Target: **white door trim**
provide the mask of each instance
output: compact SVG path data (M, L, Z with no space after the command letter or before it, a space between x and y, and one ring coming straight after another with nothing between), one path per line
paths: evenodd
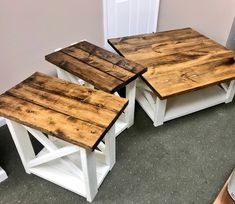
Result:
M157 31L158 16L159 10L160 0L150 0L146 1L138 0L103 0L103 19L104 41L104 48L109 49L112 47L108 46L107 39L116 37L120 37L141 34L155 32ZM140 17L142 16L147 16L144 18Z

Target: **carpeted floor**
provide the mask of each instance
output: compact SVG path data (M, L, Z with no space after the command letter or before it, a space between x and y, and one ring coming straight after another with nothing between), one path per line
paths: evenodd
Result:
M110 204L114 203L121 204L137 203L178 204L207 204L212 203L221 188L235 166L235 102L226 105L224 104L177 119L167 122L162 127L154 128L150 120L141 108L137 104L136 111L136 118L134 126L124 132L117 139L117 162L113 169L109 174L99 189L99 191L93 203L106 204ZM0 127L0 165L7 171L9 178L0 185L0 203L6 204L25 203L55 204L64 203L87 203L86 199L51 183L36 176L26 174L23 168L10 135L6 126Z

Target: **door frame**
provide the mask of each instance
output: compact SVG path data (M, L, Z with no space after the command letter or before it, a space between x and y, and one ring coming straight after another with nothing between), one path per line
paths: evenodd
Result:
M109 45L108 47L107 39L111 37L108 36L108 20L109 16L111 16L111 21L116 21L116 15L108 15L111 10L114 10L110 7L114 6L115 1L122 2L127 1L125 0L104 0L102 1L103 7L103 23L104 41L104 47L110 49ZM156 4L156 7L152 6L151 7L152 14L151 15L154 20L150 23L149 21L148 29L145 33L157 32L158 18L159 14L160 0L150 0L152 1L151 4ZM130 0L129 0L131 5L133 0ZM111 36L114 37L120 37L118 36ZM114 31L116 28L113 27ZM138 0L138 2L140 1L142 0ZM116 25L112 25L110 26L114 26ZM138 7L137 5L136 8ZM137 0L134 0L135 1Z

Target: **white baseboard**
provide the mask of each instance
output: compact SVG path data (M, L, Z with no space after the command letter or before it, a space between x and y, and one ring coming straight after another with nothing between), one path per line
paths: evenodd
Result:
M8 178L8 177L5 171L0 167L0 183Z
M4 118L0 117L0 127L6 124L6 122Z

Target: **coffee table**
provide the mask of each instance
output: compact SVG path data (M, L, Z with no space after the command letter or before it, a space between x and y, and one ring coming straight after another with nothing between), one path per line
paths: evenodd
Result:
M115 151L115 137L113 125L121 114L129 101L114 95L84 87L53 77L40 73L35 73L24 81L0 96L0 116L5 117L8 126L26 172L30 174L32 173L80 195L86 197L88 201L92 201L97 193L99 187L108 173L114 165L116 160ZM28 132L43 145L43 149L37 154L35 154Z
M62 49L58 49L54 52L46 56L45 59L50 62L56 65L57 73L58 77L72 82L102 90L102 91L118 95L117 91L124 87L126 92L125 98L129 99L129 104L122 115L119 119L116 124L115 132L116 136L120 134L123 130L132 126L134 122L135 103L136 89L136 80L142 74L147 71L147 68L143 66L131 61L91 43L86 41L82 41L74 44Z
M234 81L235 75L235 65L234 61L235 53L196 31L191 28L184 28L175 30L120 38L110 39L109 44L121 55L131 60L148 67L148 71L142 75L141 79L137 83L136 99L148 115L153 121L155 126L161 125L166 121L186 115L218 104L223 103L228 103L232 101L235 93L235 85Z

